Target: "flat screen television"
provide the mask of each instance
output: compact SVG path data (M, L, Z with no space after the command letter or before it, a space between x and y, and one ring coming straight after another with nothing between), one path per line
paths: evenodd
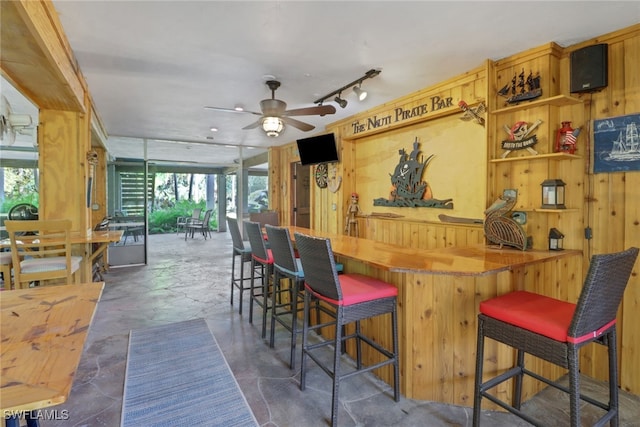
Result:
M297 140L297 145L301 163L303 165L311 165L328 162L335 162L339 161L334 133L330 133L326 134Z

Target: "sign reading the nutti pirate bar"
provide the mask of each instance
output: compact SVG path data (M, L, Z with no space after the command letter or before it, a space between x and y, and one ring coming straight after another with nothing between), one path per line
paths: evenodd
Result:
M452 97L448 97L432 96L429 102L409 108L399 107L392 110L389 114L383 115L376 115L353 122L351 126L353 134L357 134L385 126L422 116L435 111L454 106Z

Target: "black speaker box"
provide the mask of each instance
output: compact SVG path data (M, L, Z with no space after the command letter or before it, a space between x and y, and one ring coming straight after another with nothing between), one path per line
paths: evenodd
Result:
M585 47L570 53L570 93L591 92L599 90L607 86L608 82L608 44L604 43Z

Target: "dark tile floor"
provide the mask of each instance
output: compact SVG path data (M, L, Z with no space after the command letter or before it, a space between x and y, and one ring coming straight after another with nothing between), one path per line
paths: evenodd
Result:
M149 264L144 266L113 268L105 275L106 285L93 322L71 393L67 402L55 408L68 411L69 419L64 421L42 421L41 426L118 426L120 419L129 330L201 317L206 319L261 426L326 426L330 417L330 381L327 375L311 363L305 392L299 390L299 372L288 369L289 344L287 331L277 329L275 349L270 349L267 342L260 338L259 322L249 325L246 302L243 316L238 315L237 306L230 306L231 240L228 233L214 233L212 238L205 241L201 236L185 241L183 236L169 235L154 235L149 237ZM471 426L472 408L402 398L397 404L393 401L391 388L369 374L345 380L342 384L340 396L339 425L347 426ZM549 392L542 397L527 403L527 411L543 414L549 426L568 426L563 398ZM622 394L622 425L637 425L640 418L640 398ZM481 423L487 426L518 426L527 424L507 413L485 411Z

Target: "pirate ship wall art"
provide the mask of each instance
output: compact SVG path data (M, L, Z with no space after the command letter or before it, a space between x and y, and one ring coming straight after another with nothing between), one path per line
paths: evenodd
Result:
M409 154L404 148L398 151L399 159L393 174L390 174L391 188L388 198L378 198L373 201L374 206L407 207L428 207L449 209L453 209L453 204L452 199L439 200L432 197L432 191L427 182L423 180L423 175L428 164L436 157L432 154L424 160L419 147L419 143L416 138L413 144L413 150Z
M525 78L524 68L521 73L517 75L515 73L510 83L508 83L502 88L498 92L499 95L507 98L506 102L510 104L516 104L520 102L534 99L540 97L542 94L542 90L540 86L540 77L538 73L534 76L532 72Z

